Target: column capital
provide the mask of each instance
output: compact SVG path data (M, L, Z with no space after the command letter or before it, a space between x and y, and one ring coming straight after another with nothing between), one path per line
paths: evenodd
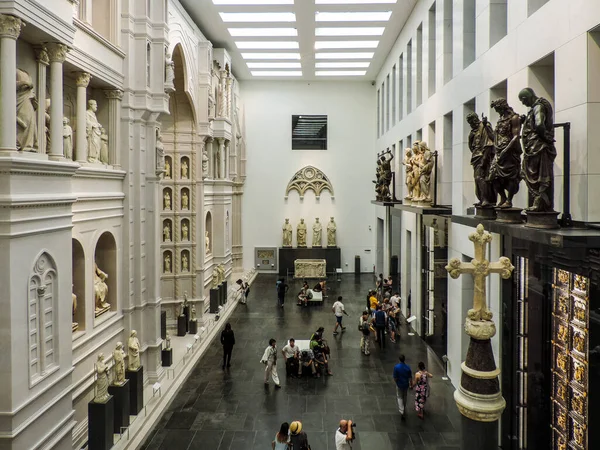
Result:
M50 62L47 50L45 47L35 47L34 50L37 63L38 62L44 65L49 65L49 61Z
M62 63L65 61L67 54L69 50L69 47L63 44L54 42L46 43L46 46L50 62L57 62Z
M91 74L84 72L78 72L76 76L76 86L79 87L83 87L87 88L92 77Z
M11 38L16 40L19 37L21 30L26 24L20 19L14 16L10 15L0 14L0 38Z
M113 89L111 90L104 90L104 94L107 99L113 99L122 100L124 92L121 90L117 89Z

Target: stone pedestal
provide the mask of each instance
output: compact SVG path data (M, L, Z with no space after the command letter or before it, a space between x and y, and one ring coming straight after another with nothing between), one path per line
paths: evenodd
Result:
M496 208L497 217L496 221L500 223L516 224L520 224L523 222L521 212L522 214L522 208Z
M138 370L133 371L129 370L126 370L126 377L130 382L130 394L129 398L130 402L130 415L138 415L143 408L143 366L140 366Z
M189 323L189 333L194 335L197 334L198 330L198 321L196 320L190 320Z
M123 385L113 385L109 386L108 391L114 398L114 411L113 432L116 434L120 433L121 429L129 426L130 422L130 383L127 379Z
M185 320L186 334L189 330L189 326L188 325L190 318L190 310L189 306L185 306L183 309L183 315L185 316Z
M495 220L496 218L496 210L494 207L490 206L485 207L477 206L475 208L475 217L478 219L491 220Z
M218 311L219 301L220 297L220 293L218 287L217 289L213 288L214 289L210 289L210 299L209 312L215 315Z
M227 304L228 298L228 286L227 281L223 281L222 286L222 296L223 300L222 304L224 305Z
M187 331L187 321L185 315L180 315L177 320L177 336L181 337L186 335Z
M554 229L559 228L558 219L559 212L538 212L526 211L527 219L526 226L530 228L547 229Z
M162 367L169 367L172 365L173 361L173 353L172 349L163 349L161 352L161 363Z
M218 303L221 307L224 303L223 286L222 282L218 287L217 289L218 291Z
M105 403L96 403L92 402L88 403L88 450L108 450L113 447L114 400L111 395Z
M161 320L161 329L160 327L161 333L161 339L165 340L166 339L167 327L167 315L166 311L161 311L161 316L160 314Z

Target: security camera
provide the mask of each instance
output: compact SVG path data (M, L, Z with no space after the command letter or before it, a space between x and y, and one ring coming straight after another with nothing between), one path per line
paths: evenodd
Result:
M375 81L371 81L371 85L374 86L375 86Z

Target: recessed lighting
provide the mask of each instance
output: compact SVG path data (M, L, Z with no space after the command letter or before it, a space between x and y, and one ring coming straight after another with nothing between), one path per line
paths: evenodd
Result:
M374 53L372 52L359 52L337 53L332 52L328 53L324 53L316 53L315 55L316 59L369 59L373 57Z
M297 36L297 29L293 28L229 28L228 30L231 36L236 37L288 37Z
M264 52L262 53L243 53L241 54L244 59L265 60L300 60L300 53L270 53Z
M368 68L371 62L317 62L315 66L318 69L335 68L333 69L350 68Z
M276 69L301 68L301 62L248 62L247 64L248 68L253 69Z
M244 5L248 6L259 5L286 5L293 4L295 0L212 0L213 4L218 5Z
M366 71L316 71L316 76L364 76L366 73Z
M267 77L274 76L280 77L291 76L302 76L302 71L252 71L251 74L258 77L263 76L269 76Z
M316 28L316 36L379 36L383 35L385 28L383 27L333 27L329 28L325 27L326 28Z
M261 41L253 42L250 41L246 42L236 42L236 46L240 49L298 49L299 47L298 42L290 41Z
M257 13L225 13L221 12L220 15L224 22L296 22L295 14L290 12L279 12Z
M381 12L315 12L315 20L318 22L367 22L388 21L392 13L391 11L385 11Z
M323 5L332 4L395 4L398 0L315 0L315 4L325 4Z
M364 48L376 48L378 45L378 41L316 41L315 44L315 49L341 49Z

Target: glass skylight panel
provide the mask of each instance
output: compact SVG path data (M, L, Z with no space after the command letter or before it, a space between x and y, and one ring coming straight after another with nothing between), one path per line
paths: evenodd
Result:
M229 28L228 30L231 36L236 37L297 37L297 29L293 28Z
M381 12L316 12L315 19L318 22L367 22L388 21L392 13L391 11L385 11Z
M345 4L343 5L352 4L395 4L398 0L315 0L315 4L331 5L334 4Z
M227 13L221 12L220 15L224 23L225 22L296 22L295 14L291 12L273 12L231 13Z
M343 52L339 53L331 52L324 52L320 53L315 54L316 59L371 59L375 53L371 52Z
M366 73L366 71L316 71L316 76L364 76Z
M302 76L302 71L251 71L252 76L258 76L256 77L265 76L272 77L270 76L280 77L284 77L288 76L293 77L298 77Z
M378 41L316 41L315 44L315 49L337 49L370 48L376 48L378 45Z
M290 5L294 3L294 0L212 0L213 4L218 5L242 5L246 6L265 5Z
M315 36L379 36L383 35L385 28L383 27L324 27L322 28L316 28Z
M355 62L317 62L314 66L318 69L332 69L353 68L368 68L371 63L367 61L361 62L363 61L357 61Z
M241 54L244 59L255 60L300 60L300 53L272 53L264 52L262 53L243 53Z
M299 62L248 62L247 64L248 68L253 69L300 69L302 64Z
M253 42L247 41L249 42L236 42L236 46L240 49L296 49L300 48L298 42L290 41L261 41Z

